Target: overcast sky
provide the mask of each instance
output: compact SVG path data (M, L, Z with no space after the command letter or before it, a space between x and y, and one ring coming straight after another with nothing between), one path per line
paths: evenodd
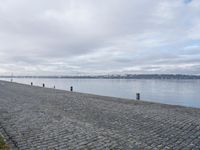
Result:
M104 74L147 73L167 73L190 74L200 74L200 0L0 0L0 75L9 75L13 72L14 75L73 75L96 74Z

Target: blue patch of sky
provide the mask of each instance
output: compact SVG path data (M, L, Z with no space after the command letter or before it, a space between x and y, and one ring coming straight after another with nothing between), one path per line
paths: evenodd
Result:
M200 40L192 40L190 41L189 41L185 44L188 46L200 46Z
M185 53L184 54L192 55L196 55L198 58L200 55L200 41L198 40L190 40L192 41L188 41L184 43L183 44L178 46L177 48L177 52L179 52L181 54Z
M188 4L192 2L192 0L184 0L184 3Z
M199 58L200 50L200 40L191 40L187 41L184 41L173 43L166 45L161 46L156 48L153 48L152 51L155 50L158 55L159 53L163 55L164 58L166 53L167 54L171 54L175 56L182 55L184 52L184 54L188 54L192 55L190 54L197 55ZM150 54L147 52L148 56ZM144 52L145 50L141 52L145 53ZM148 50L150 49L147 50L145 51L150 51ZM156 55L155 52L154 55ZM165 56L168 57L167 55ZM199 46L199 50L198 48Z

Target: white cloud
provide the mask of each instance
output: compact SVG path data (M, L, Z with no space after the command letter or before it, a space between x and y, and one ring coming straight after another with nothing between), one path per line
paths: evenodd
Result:
M198 32L200 29L200 2L197 0L190 1L178 0L177 1L171 0L145 0L141 1L137 0L103 0L99 1L95 0L60 0L56 1L50 0L37 0L33 1L29 0L0 0L0 7L0 74L9 74L14 71L17 74L41 75L54 74L78 74L82 73L86 74L105 73L119 73L133 72L146 73L150 72L163 73L175 73L183 72L184 65L186 64L188 73L192 72L199 75L197 68L199 53L198 45L200 45L200 33ZM171 68L172 65L180 67L176 71ZM195 44L198 46L194 49ZM163 63L159 66L158 63Z

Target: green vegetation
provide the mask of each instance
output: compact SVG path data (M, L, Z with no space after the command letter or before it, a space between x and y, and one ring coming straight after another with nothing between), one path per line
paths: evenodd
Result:
M6 145L6 144L1 136L0 137L0 150L9 150L10 149L8 145Z

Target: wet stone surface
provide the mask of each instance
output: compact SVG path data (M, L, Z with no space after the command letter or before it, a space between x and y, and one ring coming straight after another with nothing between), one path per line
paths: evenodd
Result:
M200 109L181 107L138 101L99 96L44 88L0 81L0 133L6 136L10 142L12 142L16 149L24 150L31 149L69 149L73 150L86 149L104 149L137 149L160 149L165 150L172 149L191 150L200 150Z

